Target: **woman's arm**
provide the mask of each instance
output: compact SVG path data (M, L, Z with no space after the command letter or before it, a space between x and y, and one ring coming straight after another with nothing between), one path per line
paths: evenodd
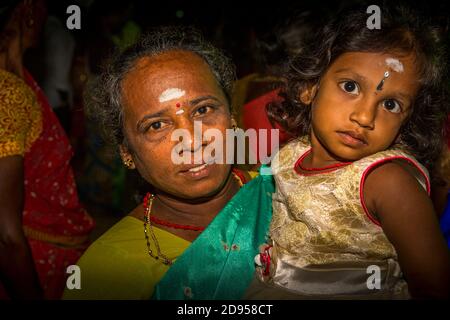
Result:
M370 173L365 183L364 194L368 208L379 221L386 235L397 251L400 265L408 283L410 293L415 298L448 298L450 294L450 259L449 252L439 227L436 214L433 209L433 205L427 194L414 177L398 164L392 163L386 163Z
M20 156L9 156L0 158L0 278L11 298L16 299L39 299L43 296L29 246L22 227L22 215L24 198L23 191L23 158Z

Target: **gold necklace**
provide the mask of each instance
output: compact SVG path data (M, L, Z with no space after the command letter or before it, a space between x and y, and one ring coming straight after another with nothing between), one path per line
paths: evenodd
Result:
M160 248L159 243L153 229L151 215L151 211L154 198L155 200L155 195L148 193L144 199L144 225L143 223L144 229L144 235L146 240L147 250L149 256L157 260L161 259L162 263L166 265L172 265L174 261L170 259L164 254L163 254ZM239 175L232 171L232 175L238 182L240 187L242 187L244 183ZM154 254L150 244L148 233L150 233L150 237L151 237L155 245L157 251L156 255Z

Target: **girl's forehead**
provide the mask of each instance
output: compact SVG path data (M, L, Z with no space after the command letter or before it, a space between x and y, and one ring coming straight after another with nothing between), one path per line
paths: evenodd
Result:
M400 74L405 73L411 74L416 72L415 57L413 54L402 55L385 53L357 52L348 52L341 55L334 61L330 67L330 69L340 68L344 66L354 69L366 70L367 72L383 69Z
M384 53L354 52L349 52L341 55L334 61L327 71L325 78L330 77L338 77L349 78L367 87L371 88L373 87L376 92L376 88L384 78L385 81L384 86L387 90L401 93L413 99L416 94L420 84L417 70L415 54L403 55Z

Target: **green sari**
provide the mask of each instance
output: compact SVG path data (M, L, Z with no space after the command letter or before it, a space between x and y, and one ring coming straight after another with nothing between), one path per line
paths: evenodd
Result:
M254 275L254 257L258 254L260 245L265 243L272 212L272 195L274 188L272 175L260 175L244 185L240 190L214 219L204 232L190 245L167 272L155 288L153 298L157 300L210 299L240 299L249 285ZM268 167L262 166L260 171Z

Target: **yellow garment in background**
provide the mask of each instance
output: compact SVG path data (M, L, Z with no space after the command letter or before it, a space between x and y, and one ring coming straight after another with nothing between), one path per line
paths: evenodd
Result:
M30 149L32 144L37 140L42 130L42 112L34 93L28 85L20 78L13 74L0 68L0 157L19 155L23 156Z
M77 263L81 270L81 289L65 289L63 299L142 299L150 299L155 286L170 267L149 256L143 229L143 222L131 216L126 216L110 229L90 246ZM176 259L192 243L154 226L153 228L162 252L170 259ZM156 248L151 240L151 249L156 253Z

